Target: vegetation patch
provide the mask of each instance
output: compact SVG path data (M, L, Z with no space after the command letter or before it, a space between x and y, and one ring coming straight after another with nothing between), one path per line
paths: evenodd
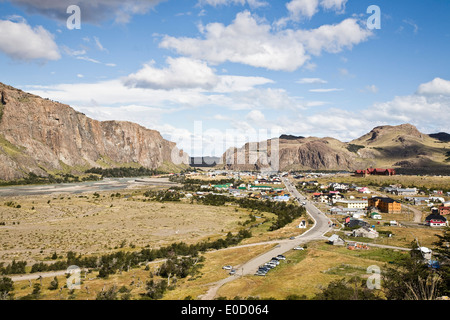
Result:
M365 147L361 145L349 144L348 143L347 148L349 151L357 154L359 150L365 148Z

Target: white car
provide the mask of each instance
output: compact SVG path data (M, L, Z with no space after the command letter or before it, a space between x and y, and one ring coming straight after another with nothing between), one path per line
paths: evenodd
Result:
M223 266L223 268L221 269L227 270L231 270L234 268L232 266L228 265L227 266Z
M293 249L295 250L304 250L304 248L299 246L298 246Z

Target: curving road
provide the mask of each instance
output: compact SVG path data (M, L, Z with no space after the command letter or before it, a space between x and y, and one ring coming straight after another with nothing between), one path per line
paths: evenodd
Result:
M306 232L292 239L277 241L278 245L274 248L243 264L236 268L236 274L212 284L213 285L206 294L199 297L203 300L213 300L219 288L225 284L245 275L255 274L258 269L258 267L271 260L272 257L285 253L302 244L315 240L325 239L324 234L330 230L331 222L324 214L303 196L298 191L294 185L286 178L282 178L282 180L290 194L300 203L304 202L306 210L310 217L313 219L314 223L313 227Z

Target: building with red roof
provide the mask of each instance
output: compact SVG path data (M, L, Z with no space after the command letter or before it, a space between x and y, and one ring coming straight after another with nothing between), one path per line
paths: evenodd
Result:
M392 176L396 174L395 169L391 169L373 168L369 168L365 170L356 170L355 173L356 176L379 175Z

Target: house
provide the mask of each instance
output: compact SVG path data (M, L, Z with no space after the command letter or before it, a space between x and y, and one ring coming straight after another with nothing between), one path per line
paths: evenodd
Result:
M250 185L248 189L251 190L255 190L270 191L274 189L270 186L260 185Z
M377 231L371 228L363 227L361 227L361 228L353 230L353 237L363 237L373 239L377 238L379 235Z
M444 203L445 201L446 200L442 197L435 197L431 196L430 198L429 196L429 201L433 202L437 202Z
M361 209L357 208L348 208L338 207L334 207L330 209L330 213L332 214L343 215L351 215L353 216L355 214L364 214L364 213Z
M298 228L305 229L306 227L306 220L302 220L298 226Z
M228 184L217 185L213 185L212 187L217 190L227 190L229 189L234 185L230 183L226 183Z
M409 201L413 201L414 205L419 205L423 204L423 202L429 203L427 202L429 202L429 198L427 197L415 197L411 198L405 198L405 200Z
M337 234L333 234L328 240L328 244L329 243L333 245L345 245L345 241L338 235Z
M450 206L440 206L439 209L439 214L441 215L445 215L450 214Z
M425 221L426 225L427 225L431 227L437 227L448 226L448 222L446 218L438 214L433 213L426 217Z
M365 194L370 193L372 192L366 187L360 187L362 188L357 188L357 191L360 193L367 193Z
M397 195L416 195L418 193L417 188L398 188L393 192Z
M340 183L331 183L330 186L333 190L338 191L344 191L348 190L349 186L348 184Z
M369 168L365 170L356 170L355 172L355 176L359 176L363 177L369 175L382 175L391 176L396 174L395 170L393 169L389 169L373 168Z
M283 196L275 196L273 199L276 201L282 201L286 202L289 201L290 197L286 195L281 195Z
M398 202L390 198L386 197L373 197L369 199L368 200L368 206L370 207L374 207L379 209L379 211L387 213L401 213L401 203Z
M381 214L380 214L376 212L372 212L370 215L370 216L372 219L381 220L382 218Z
M370 227L369 223L366 222L362 220L349 217L347 217L346 219L345 217L344 224L345 226L351 228L361 227L365 227L369 228Z
M352 208L365 209L368 205L368 200L340 200L336 201L336 203L337 205L342 206L348 208Z

